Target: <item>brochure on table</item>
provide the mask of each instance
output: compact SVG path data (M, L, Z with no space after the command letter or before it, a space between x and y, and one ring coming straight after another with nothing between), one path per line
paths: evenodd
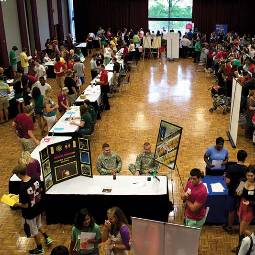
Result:
M164 165L165 165L171 169L175 168L178 152L181 137L182 133L182 127L176 125L165 121L161 120L156 146L155 155L155 160Z
M72 139L65 141L53 144L48 146L40 152L40 156L43 176L44 181L45 191L49 190L53 185L64 181L77 176L84 175L82 176L92 177L92 169L91 160L90 145L89 140L84 138L72 138Z

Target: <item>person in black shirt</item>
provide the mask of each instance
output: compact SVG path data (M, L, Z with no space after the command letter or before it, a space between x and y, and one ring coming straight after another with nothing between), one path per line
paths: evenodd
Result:
M227 201L228 213L228 222L225 226L224 224L223 227L227 232L233 232L232 226L234 222L235 214L236 210L238 206L238 199L236 195L236 190L240 183L245 177L246 172L247 168L244 164L247 157L247 152L244 150L239 150L237 154L237 158L238 162L230 165L227 168L225 174L226 183L228 187L228 197Z
M117 61L116 57L113 57L112 61L113 65L113 79L112 83L113 87L113 92L118 92L119 80L120 65Z
M76 81L72 78L73 74L71 70L68 70L65 78L64 83L65 87L69 88L68 89L68 95L69 105L72 105L75 101L78 96L78 88L76 84Z
M30 177L26 174L27 168L25 165L20 164L14 168L13 173L17 175L21 179L21 183L19 197L19 202L14 205L16 207L20 207L22 211L22 216L25 222L24 227L25 232L29 238L29 236L33 236L37 246L35 249L29 250L29 254L44 254L44 250L40 240L40 236L39 232L44 236L45 242L48 245L52 243L51 239L41 227L41 214L43 209L42 204L42 190L40 186L40 181L36 178Z

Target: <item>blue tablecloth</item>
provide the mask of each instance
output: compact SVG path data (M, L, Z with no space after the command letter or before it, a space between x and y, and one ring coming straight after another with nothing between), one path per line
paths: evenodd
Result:
M223 177L221 176L206 176L203 178L203 182L207 184L208 191L207 206L211 208L210 209L207 218L206 223L211 224L221 224L226 223L227 207L227 202L228 190ZM221 183L224 188L224 192L212 192L211 184L213 183Z

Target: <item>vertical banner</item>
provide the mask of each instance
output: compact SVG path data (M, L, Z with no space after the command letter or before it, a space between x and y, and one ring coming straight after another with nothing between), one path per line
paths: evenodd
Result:
M156 146L155 153L155 160L171 169L175 168L177 158L179 147L182 131L182 127L176 125L165 121L161 120Z
M237 144L237 139L239 122L240 108L241 101L242 87L236 79L233 79L232 88L231 108L230 114L230 118L229 129L227 132L230 142L233 148L236 148Z
M200 229L188 227L186 226L168 223L160 222L137 218L132 218L132 248L135 255L196 255L198 254L199 243L200 233Z
M90 145L88 139L80 138L74 138L69 140L50 145L46 148L40 152L40 156L43 176L44 179L45 191L49 189L55 184L80 175L92 177L92 169L91 162Z

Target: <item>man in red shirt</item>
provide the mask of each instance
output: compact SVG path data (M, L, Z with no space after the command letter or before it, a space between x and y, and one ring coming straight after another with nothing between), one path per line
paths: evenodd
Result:
M108 94L110 91L110 89L108 79L108 73L105 69L105 66L103 65L101 65L100 72L100 81L97 83L100 85L101 89L101 94L104 110L110 110L110 106L109 104L107 92Z
M21 144L23 151L28 151L31 153L36 147L40 142L39 141L34 135L33 133L34 127L32 119L30 116L33 112L33 108L29 105L28 105L24 107L24 113L19 113L16 117L12 124L16 131L16 133L21 143Z
M194 227L201 228L203 225L206 219L206 210L205 205L207 198L208 195L207 190L201 179L202 175L201 171L199 169L193 168L190 173L191 177L189 181L188 181L184 190L184 192L181 196L182 200L186 203L185 210L185 225L192 227Z
M56 80L58 85L61 90L64 86L65 70L65 64L62 62L61 61L59 56L56 57L56 62L54 66L54 71L56 74Z

